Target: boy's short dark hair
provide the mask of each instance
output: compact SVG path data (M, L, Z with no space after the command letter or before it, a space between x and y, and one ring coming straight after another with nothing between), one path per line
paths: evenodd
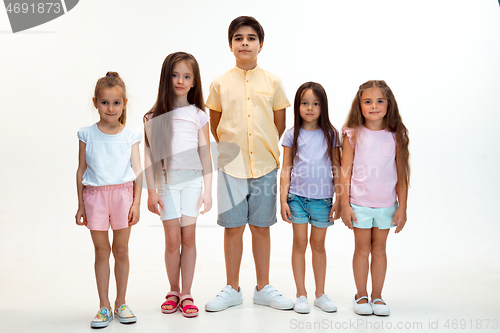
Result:
M229 44L232 45L232 39L235 33L240 27L245 26L251 27L257 34L259 39L259 43L262 44L264 40L264 31L262 27L258 21L254 17L248 16L239 16L233 20L230 24L228 31L228 36Z

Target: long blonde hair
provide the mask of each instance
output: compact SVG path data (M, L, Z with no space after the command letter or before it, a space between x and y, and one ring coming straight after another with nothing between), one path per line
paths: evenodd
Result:
M396 165L397 169L398 183L403 183L408 189L410 178L409 149L408 150L409 142L408 131L402 121L394 94L384 80L370 80L359 86L359 89L354 99L344 127L348 127L354 130L353 141L355 144L358 132L357 129L364 124L365 120L361 110L361 99L362 95L366 90L374 88L379 88L388 102L387 112L385 116L385 125L387 130L395 134L396 144Z

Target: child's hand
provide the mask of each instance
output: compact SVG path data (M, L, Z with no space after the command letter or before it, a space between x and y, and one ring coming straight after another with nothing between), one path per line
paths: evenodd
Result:
M148 210L153 213L158 215L161 216L160 210L159 210L158 206L160 206L162 210L163 208L164 210L164 206L159 196L156 191L150 191L152 192L148 192Z
M336 198L334 203L332 206L330 213L330 221L333 221L339 219L341 215L341 206L340 201L336 195Z
M281 215L283 220L289 223L292 223L291 218L291 214L289 206L286 202L282 202L284 203L281 203Z
M132 226L138 223L140 216L140 209L139 204L132 204L132 205L130 209L128 217L129 225L130 226Z
M83 206L79 206L77 212L75 216L77 226L78 225L87 225L87 220L85 210Z
M407 220L406 209L405 207L399 207L395 214L392 224L394 225L398 224L397 225L395 232L395 233L399 233L403 228L404 227Z
M357 219L351 207L349 206L343 206L341 212L341 217L344 223L349 229L353 230L353 222L356 223L357 223Z
M200 209L203 204L203 210L199 213L202 214L202 215L207 212L212 208L212 200L211 193L204 192L201 196L198 203L198 209Z

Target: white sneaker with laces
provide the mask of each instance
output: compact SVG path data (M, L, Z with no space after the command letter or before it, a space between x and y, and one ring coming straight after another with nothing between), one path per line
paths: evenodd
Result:
M314 303L314 307L315 306L319 307L322 310L326 312L333 312L337 311L337 307L335 303L325 294L324 294L320 297L315 299Z
M241 288L238 288L238 291L234 289L231 285L228 285L223 288L221 292L219 292L215 298L206 303L205 308L206 311L213 312L221 311L226 309L229 307L239 305L243 303Z
M254 304L262 305L271 307L275 309L284 310L289 310L294 308L294 303L293 301L282 296L275 288L268 284L259 291L255 287L253 299Z
M300 314L306 314L310 312L310 306L309 306L307 297L303 296L300 296L296 301L294 307L293 306L294 311Z

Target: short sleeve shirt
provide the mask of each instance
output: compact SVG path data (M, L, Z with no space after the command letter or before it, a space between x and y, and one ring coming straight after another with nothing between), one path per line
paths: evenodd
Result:
M320 129L312 131L308 131L301 128L299 131L298 143L298 149L291 174L289 193L308 198L315 199L319 199L332 198L334 193L332 163L328 153L328 144L325 139L324 132ZM294 128L292 127L285 132L282 145L286 147L292 148L293 144ZM332 147L338 147L338 141L332 143Z
M78 139L86 144L86 158L87 168L83 176L82 185L99 186L123 184L135 180L136 176L131 166L131 146L141 141L142 137L142 133L126 125L119 134L109 135L101 132L95 123L94 125L82 128L77 132Z
M237 178L258 178L268 173L279 166L279 137L274 121L274 112L289 107L290 103L287 98L280 78L258 67L251 70L245 71L236 67L214 80L211 85L208 99L205 106L210 109L222 113L217 130L219 141L218 149L219 153L218 160L218 168L230 175Z

